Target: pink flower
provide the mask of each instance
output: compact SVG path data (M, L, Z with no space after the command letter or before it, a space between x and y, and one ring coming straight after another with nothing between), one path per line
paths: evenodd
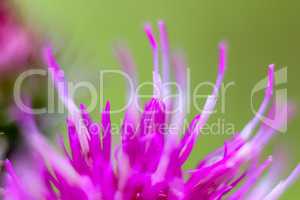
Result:
M0 4L0 73L15 71L21 67L23 68L27 61L30 55L31 51L32 42L30 38L28 33L22 25L18 23L12 12L7 5L7 1L3 0Z
M203 158L193 170L184 171L183 166L188 158L203 127L207 122L214 107L227 65L226 56L227 52L225 43L220 43L219 69L215 85L211 97L207 99L203 113L195 116L181 139L179 130L183 125L185 114L184 108L186 101L184 73L184 60L179 56L174 57L175 78L177 82L183 89L175 103L163 99L171 90L160 86L170 80L170 55L166 29L163 22L159 22L160 42L160 48L149 24L144 27L152 48L154 60L153 81L155 85L152 98L146 103L143 114L139 112L134 105L139 100L135 95L133 103L125 113L121 130L121 143L112 149L111 134L110 105L108 101L103 111L100 125L96 126L83 105L78 108L68 94L67 87L61 87L65 81L62 71L48 48L44 51L45 58L61 99L69 110L67 125L70 151L67 151L63 141L58 142L66 152L62 154L49 144L39 131L30 115L26 114L20 114L16 115L30 149L25 161L20 159L15 172L10 161L5 161L6 175L5 187L3 193L5 199L48 199L77 200L87 199L98 200L178 199L190 200L195 199L277 199L298 176L300 171L300 165L286 178L276 184L271 178L279 175L275 174L262 178L263 173L267 170L270 165L275 166L279 163L272 163L272 155L261 162L260 158L264 148L279 127L283 125L283 119L277 119L272 125L263 123L259 118L266 112L269 117L283 107L273 104L268 112L268 107L272 100L274 76L274 65L270 65L268 69L268 84L265 91L265 96L256 116L247 123L244 129L237 133L222 146ZM120 48L116 53L124 69L136 82L134 63L128 51ZM171 123L176 124L176 129L160 129L161 125ZM182 108L179 112L172 114L168 113L174 104ZM162 58L163 77L160 77L159 52ZM264 186L256 185L257 181L262 179Z

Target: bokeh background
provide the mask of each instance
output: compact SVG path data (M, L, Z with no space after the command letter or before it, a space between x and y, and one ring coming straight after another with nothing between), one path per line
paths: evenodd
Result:
M191 72L192 86L203 81L215 81L217 69L217 43L225 39L229 45L229 67L226 75L225 82L235 81L235 85L229 89L226 98L226 112L214 115L209 123L213 123L220 118L235 125L235 130L241 130L247 121L252 117L250 93L254 85L266 75L267 65L274 62L277 69L288 66L288 82L277 87L281 88L287 88L289 99L293 101L300 107L299 79L300 15L300 2L293 0L254 0L250 1L230 0L225 1L209 0L153 0L149 1L135 0L114 1L102 0L53 0L49 1L23 0L16 3L25 22L35 29L45 35L59 53L59 60L71 80L89 80L97 82L99 69L120 69L113 55L113 44L118 41L125 41L133 52L138 68L139 80L144 81L151 80L151 52L146 38L143 32L143 24L150 21L154 26L157 20L162 19L167 23L170 36L171 45L173 49L183 49L186 55ZM269 151L280 146L288 151L290 165L289 170L300 160L299 113L290 123L287 133L279 134L269 147ZM216 147L222 145L228 135L216 135L210 134L201 136L190 160L186 168L191 167L207 153ZM124 81L118 77L112 77L105 81L105 99L110 99L113 108L117 108L125 102ZM300 181L287 190L282 199L297 199L300 187ZM89 102L89 97L83 90L75 101ZM52 129L63 128L63 120L58 120ZM118 122L121 115L114 115L112 119ZM257 103L262 99L262 95L257 95ZM203 94L208 94L210 88L204 89ZM94 111L94 117L98 116L99 109ZM196 112L192 111L189 116L190 119ZM198 102L203 105L203 100Z

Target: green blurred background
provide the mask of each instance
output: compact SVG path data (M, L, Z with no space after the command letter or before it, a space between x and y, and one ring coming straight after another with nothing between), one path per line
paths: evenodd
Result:
M182 48L187 56L192 78L192 86L203 81L215 81L217 69L217 43L225 39L229 44L229 66L224 83L234 81L235 85L230 88L226 96L226 113L216 115L210 120L211 124L220 117L227 122L235 124L235 130L241 130L245 124L253 115L250 106L250 93L254 85L266 75L267 65L274 62L277 69L288 66L288 83L279 86L279 88L288 88L288 97L298 105L300 101L299 86L299 80L300 12L300 2L295 0L254 0L250 1L230 0L225 1L207 0L153 0L149 1L135 0L114 1L96 0L83 1L77 0L25 0L17 2L28 24L45 33L51 40L60 52L60 61L71 80L90 80L97 82L99 69L120 69L113 55L113 45L115 41L124 40L132 50L137 64L139 77L141 81L151 80L151 52L147 41L142 29L144 22L151 22L154 26L157 20L162 19L168 24L172 49ZM290 123L287 133L281 134L270 145L269 150L282 145L288 149L291 164L290 169L300 160L299 141L300 137L298 132L300 128L298 114ZM204 154L221 145L228 136L212 135L202 135L186 168L193 166ZM113 108L117 108L125 102L123 80L117 77L111 77L105 84L105 99L110 99ZM282 199L297 199L300 181L287 191ZM84 93L76 100L88 103L88 98ZM121 115L114 115L112 119L118 122ZM203 93L207 95L211 88L207 88ZM261 100L261 95L257 95L257 103ZM190 113L189 118L197 112ZM204 104L201 100L198 104ZM95 111L95 117L99 111Z

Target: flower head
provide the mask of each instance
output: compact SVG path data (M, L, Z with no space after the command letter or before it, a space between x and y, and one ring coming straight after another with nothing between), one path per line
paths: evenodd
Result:
M259 118L267 112L266 116L270 116L283 107L271 103L273 94L274 74L274 65L270 65L268 69L268 81L263 101L256 116L247 123L244 129L237 133L221 147L215 150L200 161L194 170L185 171L183 167L189 156L202 129L207 122L216 104L218 94L227 66L226 54L227 48L225 42L219 45L220 54L217 79L211 95L207 100L202 113L194 117L184 134L180 138L180 132L185 117L186 89L184 71L185 63L181 56L175 56L171 65L169 47L166 28L163 22L159 22L160 46L152 32L151 26L147 24L145 30L153 52L153 96L145 105L144 110L141 114L134 105L140 100L133 94L127 95L133 99L124 115L122 127L120 131L121 143L113 148L112 144L110 112L110 105L108 101L103 111L100 124L93 122L84 104L78 108L68 94L65 80L59 65L55 60L49 48L45 49L44 55L59 95L69 112L67 126L70 151L68 151L63 142L58 141L65 153L60 153L43 138L30 115L22 113L15 114L33 155L20 162L15 173L10 161L5 161L6 175L6 181L3 193L5 199L81 199L125 200L142 199L219 199L223 198L232 199L277 199L290 184L299 176L300 166L296 167L289 177L283 180L276 185L267 177L263 180L266 184L259 188L255 184L272 163L272 155L260 162L261 152L279 127L283 125L283 119L277 117L272 125L263 123ZM123 48L118 48L116 53L124 69L133 79L135 88L137 82L132 58L128 51ZM173 101L163 98L171 92L169 88L162 87L164 83L170 80L171 66L174 67L176 81L182 89L178 98ZM176 124L174 129L160 129L162 125L170 123ZM174 105L180 107L179 112L173 113L169 112ZM162 66L162 78L160 74L160 62ZM162 59L159 61L159 53ZM268 109L270 103L272 108ZM260 191L254 193L250 191Z

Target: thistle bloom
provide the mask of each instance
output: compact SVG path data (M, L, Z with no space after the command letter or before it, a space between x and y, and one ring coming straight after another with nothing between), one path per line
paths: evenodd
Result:
M141 114L134 105L140 100L129 91L128 97L134 97L132 102L124 115L122 127L120 133L122 143L112 148L110 112L110 103L108 102L103 110L100 125L92 121L84 105L77 107L68 94L64 76L49 48L45 49L44 55L59 95L69 112L67 123L69 146L69 151L65 146L63 140L58 141L65 154L60 153L43 138L30 115L19 112L16 116L33 155L17 160L15 171L9 161L5 161L6 179L3 193L4 199L45 199L80 200L84 199L101 200L176 199L190 200L195 199L277 199L284 191L298 177L300 170L300 165L286 178L276 184L273 180L279 174L271 169L269 176L263 176L266 169L275 166L270 156L261 162L261 153L268 142L275 134L276 130L284 124L284 118L277 117L271 125L265 123L260 119L264 115L269 117L289 105L281 106L271 103L273 94L274 66L270 65L268 69L268 80L263 101L256 116L247 123L244 129L237 133L221 147L215 150L200 161L194 170L183 171L183 166L188 158L197 139L214 108L226 68L226 46L224 42L219 45L220 54L217 79L211 95L204 106L204 112L194 117L184 134L180 138L180 130L185 116L186 90L184 71L185 63L179 55L175 56L171 66L167 34L164 22L159 22L160 48L149 24L145 26L145 31L150 43L153 53L153 81L155 86L153 90L153 96L145 105L144 110ZM120 47L116 52L124 69L132 78L136 86L136 80L133 60L129 52ZM170 93L170 89L161 86L170 80L170 66L174 67L176 81L182 89L178 98L172 102L163 98ZM161 125L170 123L177 124L174 129L160 129ZM170 114L170 110L175 105L180 108L178 112ZM160 74L160 62L162 66L162 78ZM158 59L161 52L161 60ZM255 184L260 180L260 184Z

